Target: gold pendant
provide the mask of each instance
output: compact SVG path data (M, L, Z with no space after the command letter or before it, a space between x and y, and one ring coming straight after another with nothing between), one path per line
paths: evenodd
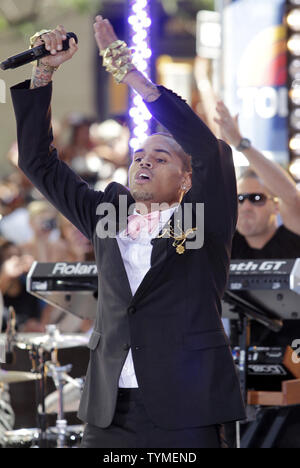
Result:
M180 254L180 255L184 253L185 252L185 248L183 244L185 243L188 236L188 235L197 230L197 228L192 228L188 229L185 233L179 226L179 222L178 224L179 230L180 228L181 234L179 235L175 235L174 229L171 225L171 220L169 220L168 225L168 227L163 230L162 234L157 237L159 238L166 237L170 237L174 239L172 246L177 248L176 249L176 253Z
M176 248L176 252L179 254L183 254L185 251L185 247L182 245L178 245Z

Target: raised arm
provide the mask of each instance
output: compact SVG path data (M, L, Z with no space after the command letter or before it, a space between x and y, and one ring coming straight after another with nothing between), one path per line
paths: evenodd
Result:
M130 55L127 49L123 49L109 21L98 16L94 25L95 37L101 54L104 58L104 64L117 80L126 84L141 95L151 114L169 131L185 152L192 157L192 188L186 196L186 201L201 202L205 203L205 230L218 234L231 235L235 227L237 202L235 177L231 151L227 144L218 140L204 123L193 111L184 100L168 89L154 84L146 77L132 66Z
M268 159L259 151L252 146L240 150L245 156L257 174L262 180L267 189L275 196L279 198L279 206L280 212L284 225L289 229L300 235L300 193L297 189L296 184L292 178L280 165ZM216 108L218 116L214 121L219 125L222 137L226 141L231 145L237 148L242 140L242 136L238 122L238 116L233 117L223 102L219 101Z
M42 59L38 66L34 66L31 81L26 81L16 86L11 89L12 99L16 116L19 154L19 166L31 181L45 197L88 238L92 238L96 222L96 209L102 198L103 193L94 191L63 162L58 157L56 149L52 145L53 138L51 124L51 112L52 82L54 68L69 60L75 53L77 49L76 43L71 38L69 51L61 51L61 44L65 34L65 29L61 26L55 30L42 36L47 48L51 51L51 55ZM41 39L38 39L35 45L41 43Z
M210 130L204 123L180 97L176 96L173 92L153 83L133 66L127 66L127 74L126 68L119 64L126 63L126 54L120 47L120 51L115 58L109 53L104 57L108 56L110 62L104 62L108 69L115 77L119 75L119 69L125 68L122 83L126 84L140 95L144 100L146 104L154 104L164 94L164 99L168 100L166 112L160 110L164 105L154 106L149 106L151 112L157 120L165 126L173 135L176 140L180 139L179 144L189 153L199 153L203 148L203 153L208 149L213 153L218 147L218 142ZM97 15L94 26L96 42L102 55L107 48L116 43L118 39L109 21ZM117 47L112 49L118 51Z

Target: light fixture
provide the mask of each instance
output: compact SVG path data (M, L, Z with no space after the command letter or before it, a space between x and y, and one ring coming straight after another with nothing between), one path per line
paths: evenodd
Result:
M291 127L297 131L300 131L300 108L296 108L291 112L290 119L290 123Z
M213 11L200 10L197 15L196 26L196 45L197 55L198 55L204 58L215 59L219 59L221 52L222 39L221 28L221 20L219 12Z
M292 104L297 106L300 105L300 80L298 79L293 81L292 82L290 86L289 95Z
M289 73L292 79L299 79L300 77L300 59L293 59L290 64L289 67Z
M287 16L287 23L291 30L298 32L300 31L300 8L296 8L292 10L291 10L289 14Z
M288 75L288 80L287 84L288 88L289 104L289 117L288 124L289 136L288 147L290 164L289 171L296 178L300 179L300 7L300 0L286 0L286 8L287 12L286 17L287 43Z
M299 158L295 158L291 163L289 167L289 171L293 176L296 180L300 180L300 158L298 157Z
M291 35L287 42L287 47L290 53L296 56L300 56L300 34L296 33L292 35Z
M143 73L146 77L150 78L150 61L152 53L150 46L150 28L151 24L150 11L150 0L129 0L129 13L128 17L129 37L129 45L132 49L133 62L137 69ZM129 114L131 131L133 135L129 142L130 147L134 150L138 148L142 142L146 139L150 132L150 122L152 117L145 105L141 96L131 93L130 96L130 105Z
M290 149L294 154L299 155L300 155L300 133L295 133L291 139L290 138L289 145Z

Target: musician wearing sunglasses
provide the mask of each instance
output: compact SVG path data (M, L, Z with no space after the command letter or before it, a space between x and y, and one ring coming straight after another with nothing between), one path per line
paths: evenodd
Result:
M296 258L300 256L300 236L295 233L284 224L279 225L278 218L280 211L279 199L269 192L263 182L253 170L247 169L243 175L238 181L238 214L237 231L234 237L232 249L232 258Z
M287 259L300 257L300 193L297 189L295 183L291 178L279 165L268 159L251 145L249 141L242 138L238 124L238 119L231 116L227 107L220 101L217 106L218 117L215 121L219 124L221 135L227 142L241 150L248 159L251 165L240 177L237 184L238 192L238 215L237 230L233 239L231 259ZM285 321L283 328L280 333L272 333L258 323L252 324L251 331L252 344L268 346L268 345L285 346L300 336L299 321ZM281 217L282 224L278 223Z
M268 200L278 201L277 197L267 196L266 194L262 193L240 193L242 194L238 194L238 202L239 204L243 204L245 200L249 200L249 202L256 206L264 206Z
M253 147L250 141L242 136L238 123L238 116L232 117L224 103L219 101L216 108L218 117L215 121L219 125L220 135L223 139L243 153L249 161L251 168L246 170L238 181L238 215L237 230L233 239L232 254L232 259L284 259L300 257L300 193L297 189L295 183L288 173L277 164L266 158L263 154ZM280 346L285 347L300 337L300 327L299 320L287 320L279 333L272 332L257 322L251 323L251 345L266 346ZM299 448L299 424L294 423L300 421L300 407L295 407L291 412L289 418L286 422L287 431L284 438L288 438L290 448ZM238 344L234 321L231 322L231 342L233 347ZM227 426L226 431L227 437L230 441L230 430ZM283 224L278 223L279 215Z
M295 182L289 174L278 164L264 156L261 152L256 149L248 139L243 136L239 127L238 119L238 115L232 116L223 102L219 101L216 107L217 116L214 120L219 126L220 137L239 151L242 152L249 162L251 168L255 171L263 186L254 187L253 190L268 196L277 197L277 207L284 225L289 230L296 234L300 235L300 192L297 188ZM268 200L267 207L271 206L272 201Z

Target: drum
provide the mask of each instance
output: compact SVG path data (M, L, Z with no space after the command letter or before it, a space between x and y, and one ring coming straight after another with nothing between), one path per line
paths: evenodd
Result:
M37 445L39 437L39 429L35 428L30 428L26 429L23 429L8 431L5 432L3 439L3 448L29 448Z
M6 432L3 438L3 448L39 448L39 438L40 430L36 428L30 428L28 429L22 429L10 431L6 431ZM67 426L66 430L65 441L65 448L79 448L82 438L84 429L84 425L75 425L73 426ZM46 432L46 438L47 448L57 448L58 433L58 429L55 427L49 427Z

